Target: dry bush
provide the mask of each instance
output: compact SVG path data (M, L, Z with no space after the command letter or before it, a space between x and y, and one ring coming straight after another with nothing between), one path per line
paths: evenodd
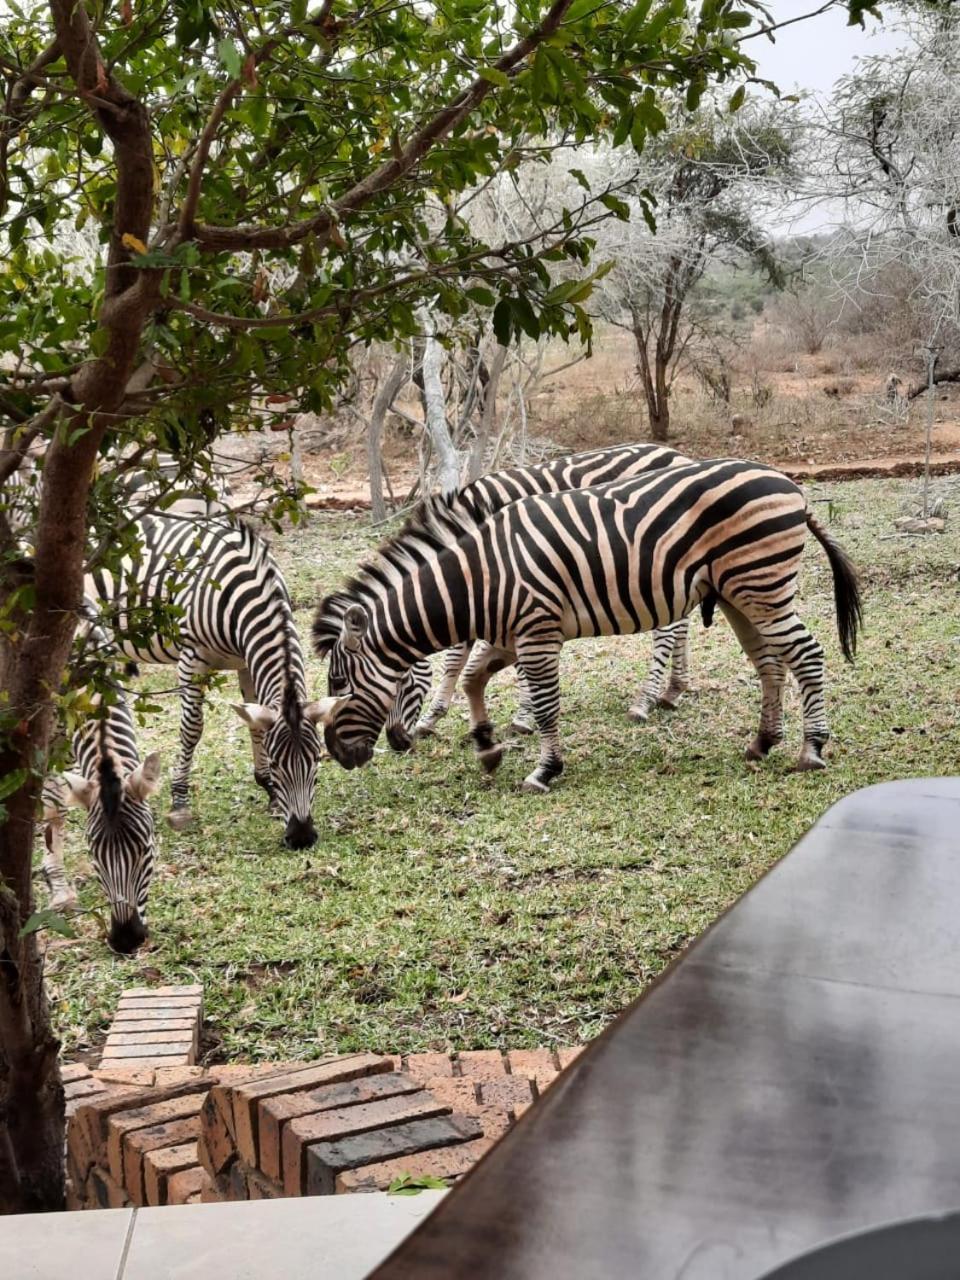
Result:
M794 347L809 355L819 354L828 339L834 324L836 309L825 297L812 289L781 298L777 307L777 318Z

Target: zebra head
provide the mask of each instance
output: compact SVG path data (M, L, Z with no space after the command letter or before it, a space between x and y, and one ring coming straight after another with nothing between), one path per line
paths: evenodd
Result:
M336 597L330 597L337 614L327 617L326 602L322 603L314 625L315 647L319 655L328 658L328 697L320 700L317 706L324 728L325 744L330 755L344 768L351 769L367 764L374 754L374 745L394 706L411 708L409 686L401 701L400 679L409 675L411 669L391 669L374 651L368 639L369 616L363 604L351 603L341 610ZM392 729L398 745L406 730L398 717ZM422 694L412 699L422 703Z
M290 849L304 849L316 844L317 834L311 812L317 769L321 753L321 744L317 723L322 714L318 703L301 701L296 685L290 681L285 687L279 709L258 704L235 704L235 710L251 729L263 734L263 744L269 761L270 779L275 799L287 818L283 842Z
M94 781L79 773L67 773L62 776L68 792L68 803L82 805L87 811L87 837L92 861L99 881L110 902L111 920L108 941L112 949L123 954L131 954L145 941L147 934L146 912L148 891L155 863L155 834L153 814L146 800L158 789L161 769L159 752L152 752L128 774L124 774L122 764L112 751L106 749L99 757Z
M413 664L401 677L397 687L396 695L386 718L385 731L388 743L394 751L407 752L413 747L415 739L414 730L420 716L426 696L432 683L432 671L430 663L425 658Z

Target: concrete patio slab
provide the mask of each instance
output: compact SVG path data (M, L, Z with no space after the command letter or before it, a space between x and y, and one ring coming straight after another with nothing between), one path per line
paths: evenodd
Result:
M247 1280L362 1280L433 1210L446 1193L427 1191L410 1197L372 1194L40 1215L0 1218L0 1276L18 1280L207 1280L213 1275Z
M78 1213L19 1215L0 1219L0 1275L15 1280L57 1280L82 1276L84 1280L117 1280L133 1220L133 1209L118 1209Z

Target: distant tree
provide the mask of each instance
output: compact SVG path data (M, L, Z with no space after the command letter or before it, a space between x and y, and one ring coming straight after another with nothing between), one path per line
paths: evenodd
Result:
M676 377L699 331L717 322L691 308L692 294L712 262L757 267L776 285L782 281L772 243L757 217L763 204L778 195L790 174L795 144L788 111L743 111L725 117L704 108L692 119L678 114L647 148L623 189L622 225L607 227L599 238L598 252L615 263L598 294L605 317L632 332L636 345L639 372L653 439L668 440L670 425L670 395Z

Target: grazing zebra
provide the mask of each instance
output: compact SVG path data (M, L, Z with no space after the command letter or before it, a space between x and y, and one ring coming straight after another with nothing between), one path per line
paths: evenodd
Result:
M250 731L256 782L267 792L272 804L286 815L284 843L294 849L310 847L317 839L310 810L321 746L317 728L318 704L307 700L303 656L286 587L265 543L248 527L220 517L201 522L182 514L146 514L137 524L143 552L136 562L126 558L117 576L102 570L94 574L93 594L113 608L111 622L123 654L136 661L176 665L181 696L180 755L173 773L171 825L180 830L192 820L188 803L191 763L203 729L204 679L211 671L236 669L244 702L233 707ZM170 627L157 632L158 611L170 620Z
M76 893L65 872L63 848L66 810L76 804L87 810L87 840L93 865L111 906L109 945L119 953L131 953L143 943L147 934L147 897L155 860L155 835L153 815L147 800L159 787L160 755L153 751L140 762L132 713L122 689L117 686L109 703L96 700L97 715L75 731L72 744L77 770L47 777L41 798L45 848L42 869L51 888L50 907L58 911L76 906ZM102 650L109 642L99 628L86 626L86 636Z
M490 473L458 491L458 505L482 519L516 500L537 494L592 487L637 476L668 467L689 464L692 460L665 446L653 444L628 444L567 455L541 465L518 467ZM643 689L627 712L633 720L645 721L656 705L673 708L688 687L689 621L685 619L675 624L655 630L652 660ZM416 725L416 736L432 735L439 720L447 714L462 672L467 680L485 663L487 644L480 642L472 652L469 642L451 648L445 655L441 683L429 709ZM520 707L511 724L511 729L525 734L536 730L530 697L520 677ZM671 680L664 690L664 677L672 662Z
M762 700L759 730L747 752L751 759L765 755L782 737L782 694L788 669L802 690L804 741L798 768L823 768L822 747L829 738L823 696L823 651L794 611L798 572L808 527L824 548L833 571L839 635L845 656L851 661L862 612L856 575L844 552L815 518L799 488L779 472L751 461L717 460L676 467L595 488L533 496L508 505L485 520L465 519L453 500L431 499L381 551L378 563L364 567L344 589L321 602L312 628L317 652L329 656L329 695L321 705L328 751L347 769L366 764L400 678L412 663L437 650L479 638L492 645L487 662L467 686L472 735L488 770L501 759L483 697L491 673L516 661L529 685L542 744L538 766L525 780L524 790L543 792L563 768L558 731L560 650L567 639L649 630L680 620L701 602L717 600L761 678Z

